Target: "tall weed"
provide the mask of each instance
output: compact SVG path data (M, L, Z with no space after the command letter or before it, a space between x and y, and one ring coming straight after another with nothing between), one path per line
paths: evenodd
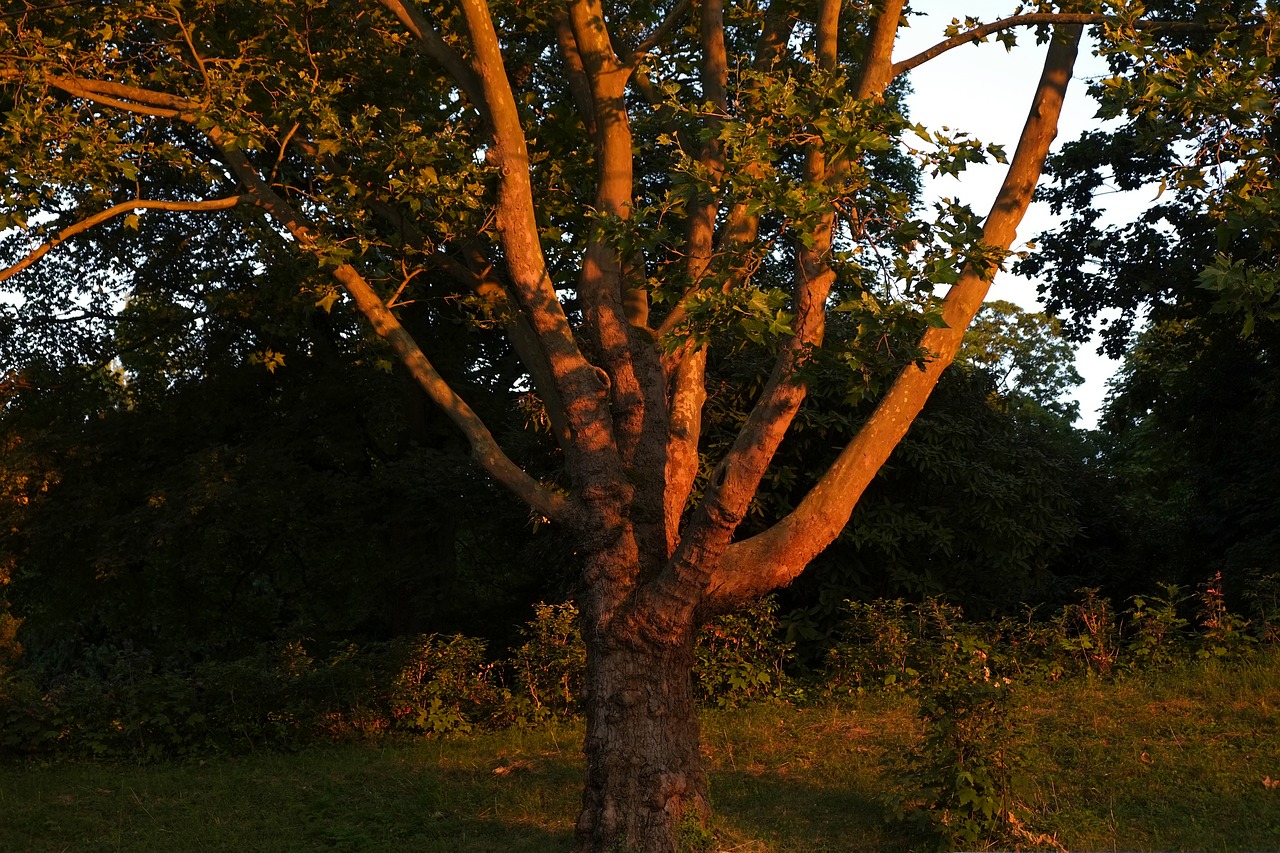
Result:
M1128 655L1127 665L1131 668L1165 668L1179 661L1185 648L1185 630L1190 622L1180 614L1180 608L1191 599L1179 585L1167 583L1160 583L1161 594L1146 596L1132 595L1128 613L1130 634L1126 650Z
M1197 655L1202 658L1238 658L1245 654L1256 639L1248 633L1249 620L1227 609L1223 588L1222 573L1218 570L1200 589L1198 600L1198 615L1202 632Z
M885 800L892 812L935 840L940 850L1005 842L1026 831L1015 813L1022 757L1015 745L1012 683L991 643L974 626L963 622L959 609L934 601L891 608L895 622L914 626L908 656L914 676L905 687L917 701L922 733L919 741L894 764L899 784Z

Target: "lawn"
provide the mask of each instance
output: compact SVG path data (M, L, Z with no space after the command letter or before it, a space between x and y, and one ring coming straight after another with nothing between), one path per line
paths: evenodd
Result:
M0 765L0 851L443 851L565 851L569 846L580 786L579 727L561 723L540 728L389 744L319 746L294 754L261 754L146 766L65 763ZM1020 689L1017 735L1029 782L1021 811L1029 827L1071 850L1280 850L1280 754L1280 656L1273 650L1240 664L1198 663L1172 673L1132 676L1112 681L1074 679ZM711 774L718 848L739 851L908 851L919 841L885 820L877 799L893 783L884 765L910 745L918 732L910 699L876 695L799 707L767 703L736 710L708 710L703 717L704 748Z

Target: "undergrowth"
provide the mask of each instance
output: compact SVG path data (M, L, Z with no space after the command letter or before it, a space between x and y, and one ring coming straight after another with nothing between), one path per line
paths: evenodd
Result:
M876 797L891 819L912 830L925 846L977 848L985 845L1053 847L1053 838L1042 832L1033 789L1027 782L1026 693L1040 687L1079 678L1120 682L1134 675L1175 670L1191 662L1220 663L1246 659L1275 635L1276 613L1254 610L1252 621L1227 609L1218 577L1193 591L1165 584L1153 595L1133 596L1120 611L1095 590L1081 590L1075 602L1043 618L1032 611L995 621L969 622L959 608L938 600L851 602L842 627L819 672L797 673L794 646L782 641L784 632L772 599L705 625L696 644L695 690L705 706L727 710L770 699L794 707L846 701L848 696L889 695L913 703L918 734L887 763L893 784ZM399 735L452 735L540 727L579 717L586 656L577 629L578 613L571 604L540 605L521 633L522 644L504 657L491 657L482 640L434 635L316 649L301 639L285 642L242 660L175 667L135 648L97 649L80 672L52 676L20 667L0 677L0 750L13 756L109 758L146 763L181 757L299 748L320 741L381 739Z

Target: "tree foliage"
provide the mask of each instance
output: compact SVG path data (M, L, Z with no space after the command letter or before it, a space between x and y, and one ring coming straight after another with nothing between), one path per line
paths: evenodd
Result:
M1071 311L1070 331L1081 333L1091 319L1104 313L1103 345L1114 357L1125 356L1101 424L1109 443L1104 458L1120 484L1132 528L1130 547L1156 577L1190 586L1221 570L1232 595L1244 596L1280 552L1274 534L1278 518L1270 484L1276 476L1274 423L1276 322L1280 315L1275 293L1280 205L1276 177L1279 36L1271 7L1266 21L1215 37L1197 36L1166 56L1117 51L1109 56L1113 75L1093 84L1106 116L1118 121L1114 129L1088 133L1051 158L1048 168L1055 180L1041 191L1066 224L1040 239L1043 249L1021 264L1046 282L1050 307ZM1158 200L1132 221L1113 223L1104 214L1107 197L1116 191L1150 193ZM1228 14L1245 17L1253 7L1225 3Z

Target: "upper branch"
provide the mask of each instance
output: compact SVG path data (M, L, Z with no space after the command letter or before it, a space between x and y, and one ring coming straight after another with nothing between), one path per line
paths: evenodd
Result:
M1060 25L1094 25L1117 21L1117 16L1093 13L1029 13L1003 18L958 34L902 61L893 64L891 70L892 79L948 51L965 44L978 42L997 32L1017 27L1047 24ZM1228 29L1228 25L1158 19L1135 21L1135 28L1171 32L1216 32Z
M30 266L63 241L114 217L138 209L156 209L176 211L214 211L227 209L252 199L247 195L238 195L217 199L191 202L136 199L120 203L83 219L61 230L50 240L37 248L15 264L0 271L0 283Z
M617 463L611 419L600 378L579 347L547 270L538 232L530 173L531 165L520 114L504 65L501 45L485 0L460 0L475 53L475 67L491 110L494 145L488 154L500 171L496 212L496 224L510 277L512 290L544 349L566 412L573 442L566 450L566 460L573 474L578 466Z
M860 76L854 97L864 99L881 93L895 75L892 65L892 51L901 18L904 0L890 0L874 19L871 30L866 40Z
M480 78L475 71L464 60L440 35L410 0L377 0L380 4L392 12L422 45L425 52L452 76L487 122L490 118L490 110Z
M623 64L632 70L643 60L645 56L663 41L678 25L691 6L691 0L680 0L653 32L640 43L626 58Z

